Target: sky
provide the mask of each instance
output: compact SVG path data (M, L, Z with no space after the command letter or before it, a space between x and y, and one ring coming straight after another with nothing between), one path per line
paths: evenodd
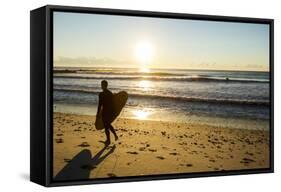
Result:
M269 25L265 24L257 24L192 20L143 17L122 16L60 12L54 12L53 32L54 42L54 66L91 67L121 67L144 68L168 68L191 69L226 70L259 71L269 71Z

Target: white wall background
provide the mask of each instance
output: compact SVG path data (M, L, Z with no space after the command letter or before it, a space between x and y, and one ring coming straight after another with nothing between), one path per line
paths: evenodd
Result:
M281 104L280 98L281 94L279 83L281 83L281 69L280 64L281 44L280 40L281 28L280 20L281 16L279 0L257 0L253 1L241 0L156 0L64 0L57 1L53 0L27 0L23 1L19 0L2 0L0 8L0 102L0 191L66 191L78 191L82 192L91 191L105 191L109 192L118 191L126 192L137 191L213 191L217 192L222 191L234 192L241 191L276 191L280 190L281 173L280 144L280 132L281 120L280 116ZM268 174L218 177L145 182L141 182L79 186L52 188L45 188L28 181L29 177L29 10L45 5L46 4L54 4L97 7L112 8L176 12L233 16L258 17L271 18L275 19L275 134L275 174Z

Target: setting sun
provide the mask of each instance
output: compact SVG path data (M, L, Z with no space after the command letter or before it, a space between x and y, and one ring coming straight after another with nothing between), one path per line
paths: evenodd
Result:
M154 48L152 44L150 42L146 41L142 41L138 43L137 44L135 50L135 55L138 62L143 65L146 65L152 61L153 54L154 52Z

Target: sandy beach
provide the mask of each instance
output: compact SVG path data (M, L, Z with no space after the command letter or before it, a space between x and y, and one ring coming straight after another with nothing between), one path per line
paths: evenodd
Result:
M214 127L206 125L200 125L185 123L178 123L162 121L137 120L133 119L117 119L113 124L119 137L116 142L112 137L112 144L105 148L104 145L105 136L104 131L96 130L94 124L95 120L95 116L80 115L61 113L54 113L54 118L53 175L55 180L72 180L130 176L177 173L184 173L208 171L233 170L261 168L269 168L269 132L265 131L238 129L232 129L221 127Z

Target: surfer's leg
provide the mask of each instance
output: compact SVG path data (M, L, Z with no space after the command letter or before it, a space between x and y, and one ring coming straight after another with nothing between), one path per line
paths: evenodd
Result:
M118 137L113 126L110 124L109 125L110 131L114 134L115 138L116 141L118 138Z
M109 125L104 123L105 130L106 138L105 144L109 144L110 142L110 130L108 126Z

